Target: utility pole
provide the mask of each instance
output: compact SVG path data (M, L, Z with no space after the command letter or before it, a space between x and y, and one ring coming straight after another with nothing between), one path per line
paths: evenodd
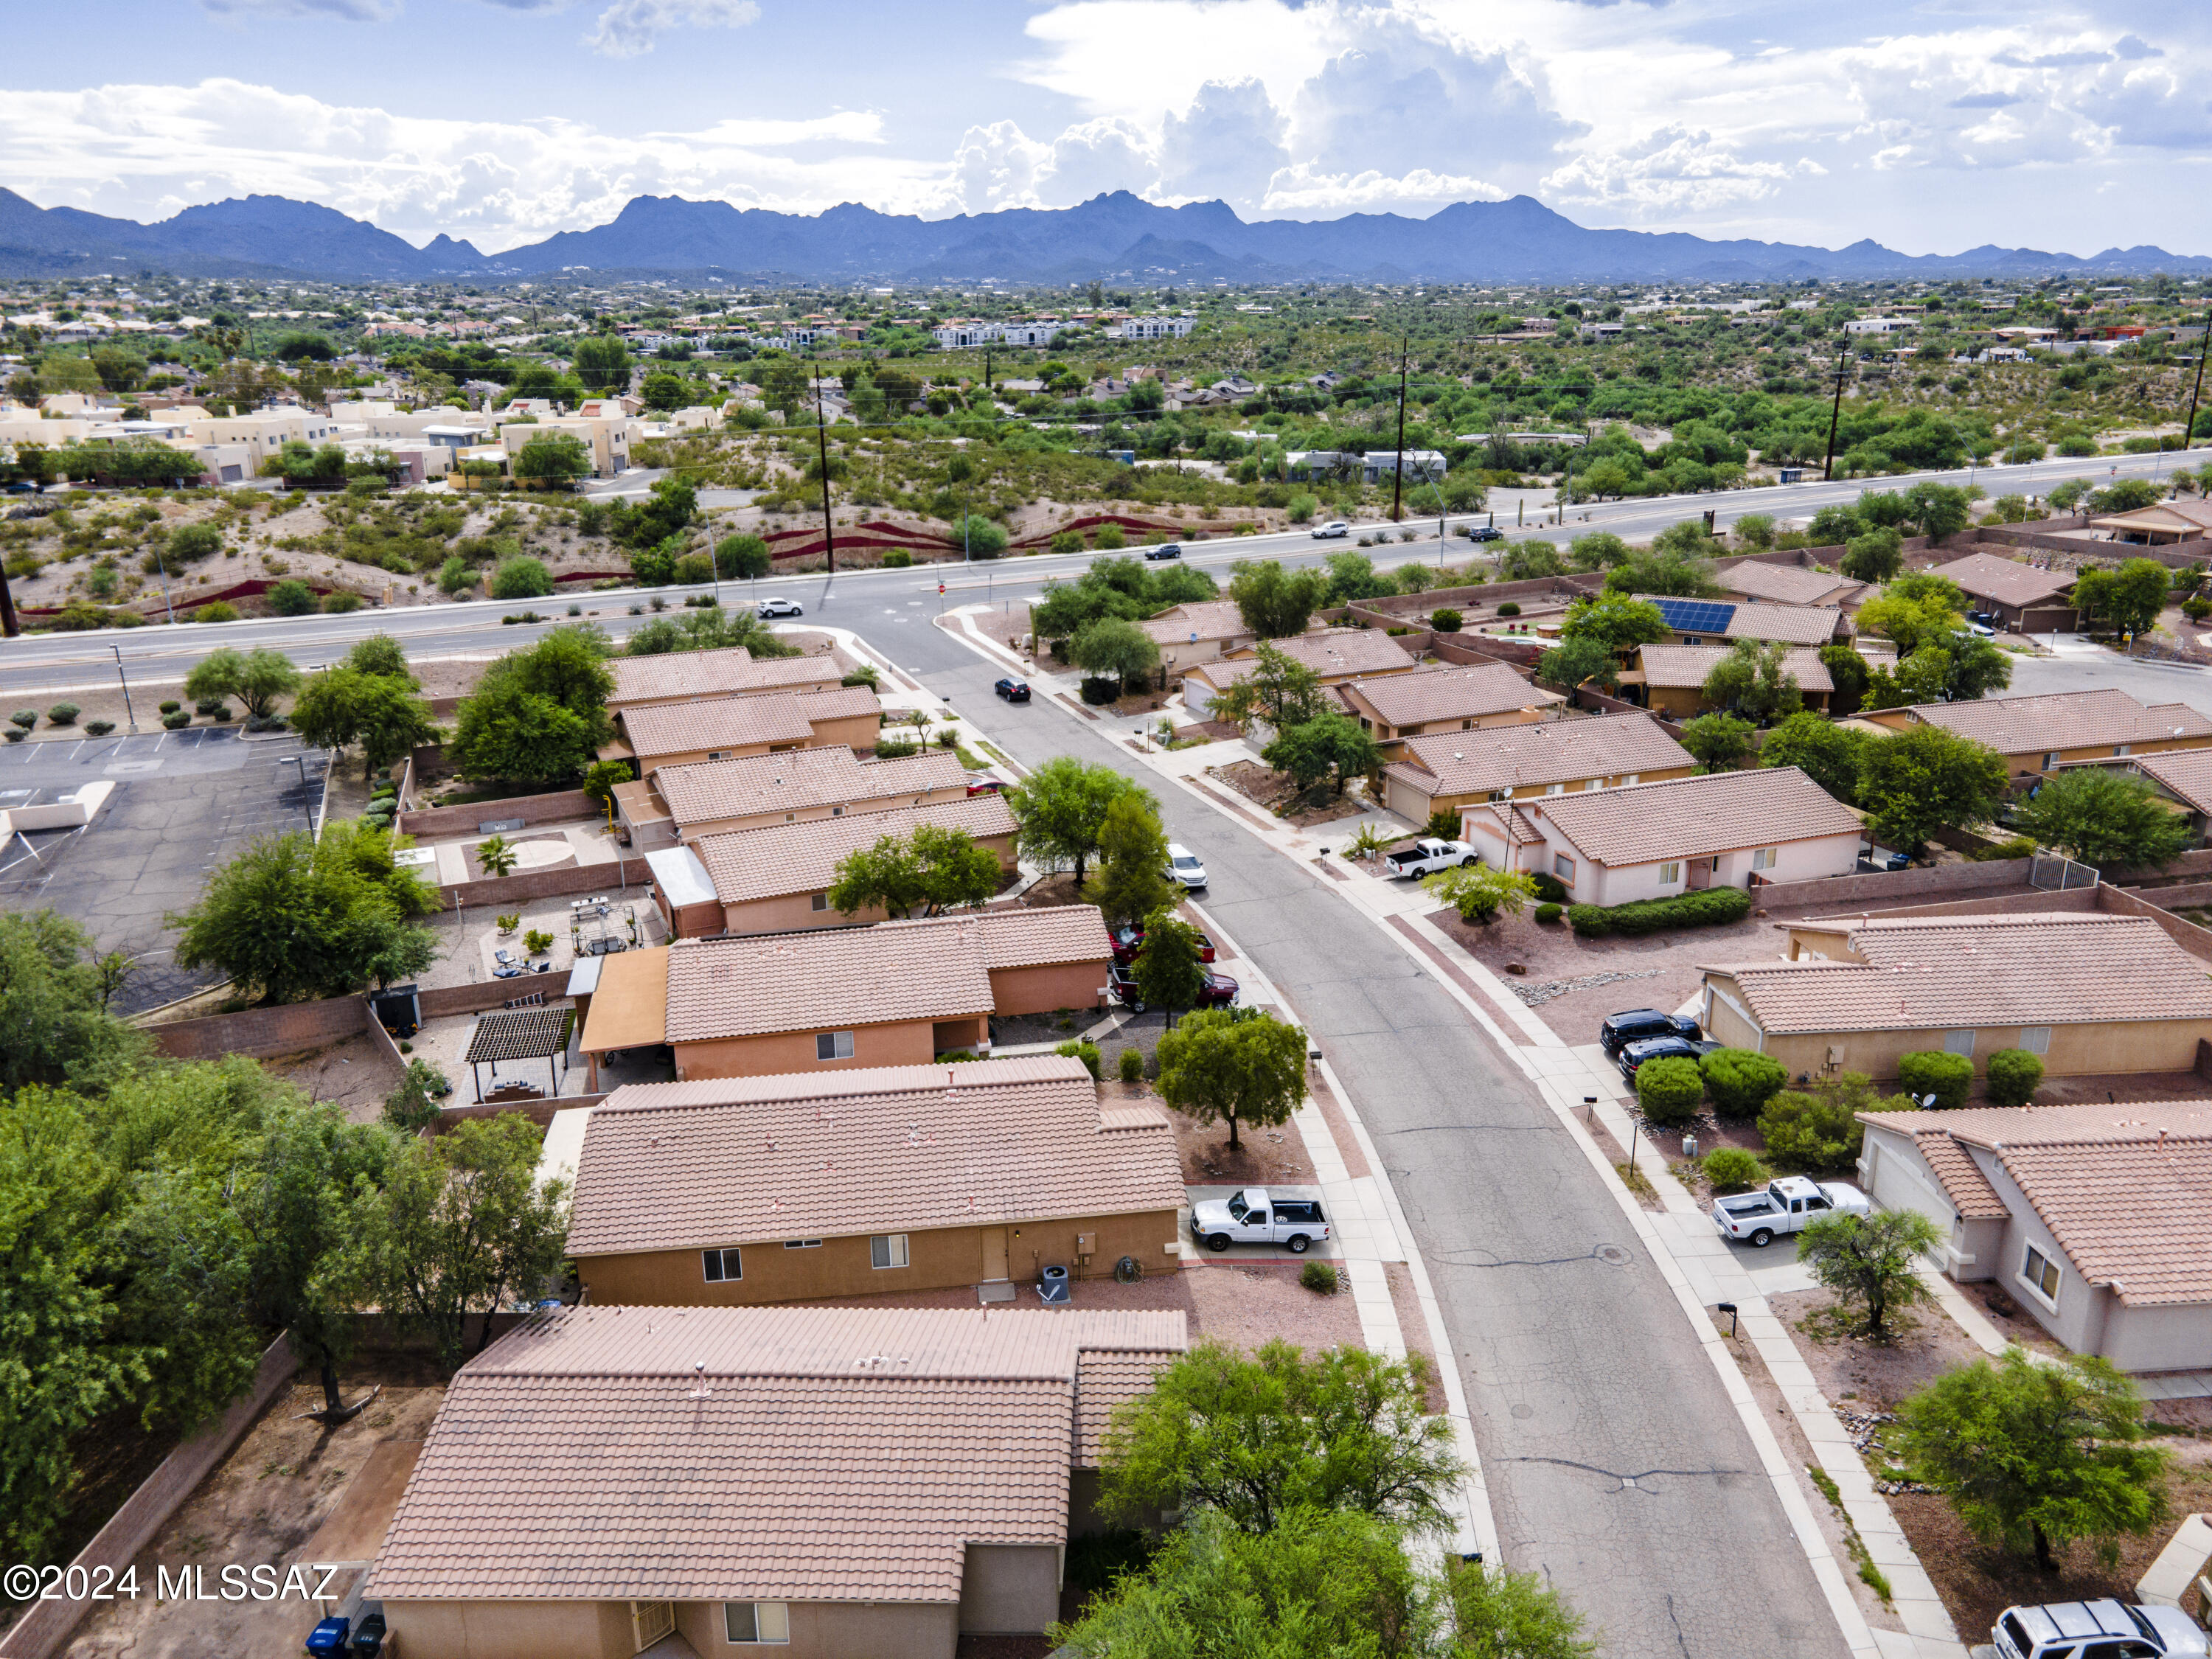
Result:
M1401 368L1397 428L1397 448L1394 470L1394 500L1391 517L1395 523L1401 518L1402 480L1405 461L1405 419L1407 392L1408 336L1401 337Z
M20 633L20 626L4 570L0 568L0 637L11 638L17 637Z
M2183 450L2187 450L2193 438L2194 427L2204 374L2206 356L2212 354L2212 310L2208 310L2205 332L2200 339L2199 360L2197 374L2193 382L2188 416L2183 436ZM4 585L0 585L0 608L6 605ZM7 631L12 634L14 630L11 620Z
M1836 386L1823 472L1824 482L1832 480L1833 454L1839 421L1840 400L1847 373L1846 365L1848 357L1849 338L1847 334L1839 350L1838 362L1836 371Z
M135 714L132 709L127 683L127 676L125 672L118 646L111 645L111 651L114 657L126 706L126 720L129 731L136 734Z
M834 526L832 516L830 480L826 447L826 420L824 416L817 364L814 372L814 387L817 403L818 455L822 476L823 507L824 517L826 574L833 580L835 572Z

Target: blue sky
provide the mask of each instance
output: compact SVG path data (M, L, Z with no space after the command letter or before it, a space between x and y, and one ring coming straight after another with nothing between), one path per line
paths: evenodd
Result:
M1320 218L1369 210L1425 215L1449 202L1529 193L1581 222L1842 245L1867 236L1914 253L1993 242L2088 252L2118 244L2212 252L2207 164L2212 161L2212 7L2170 0L2060 5L2037 0L1863 0L1850 6L1792 0L955 0L931 4L782 0L103 0L95 9L13 6L0 81L0 182L37 202L154 220L191 204L258 191L319 200L422 242L442 229L492 251L605 221L635 194L677 194L808 212L845 200L933 217L1014 205L1060 206L1120 187L1164 202L1221 197L1246 216Z

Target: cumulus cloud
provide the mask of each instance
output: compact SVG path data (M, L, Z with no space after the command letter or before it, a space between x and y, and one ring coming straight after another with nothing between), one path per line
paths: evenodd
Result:
M1068 127L1053 143L1048 163L1040 173L1036 187L1040 198L1046 205L1064 206L1089 199L1101 193L1123 190L1142 192L1152 189L1160 173L1160 162L1152 137L1134 124L1119 117L1108 117Z
M1463 175L1442 174L1420 167L1395 178L1371 168L1357 173L1325 173L1304 162L1276 173L1261 204L1268 213L1293 216L1406 208L1433 209L1464 200L1503 200L1508 192L1487 180Z
M1564 203L1607 205L1628 204L1640 210L1706 210L1759 200L1775 195L1794 177L1819 175L1826 170L1808 157L1791 162L1745 158L1708 132L1671 125L1651 133L1637 145L1613 152L1583 155L1550 175L1543 183Z
M755 22L760 15L755 0L617 0L599 14L593 31L583 38L593 51L610 57L628 58L652 51L663 33L678 27L736 27Z
M973 213L1036 204L1035 185L1037 173L1048 161L1052 148L1030 139L1011 120L969 128L954 155L950 195L962 210Z
M399 0L202 0L206 10L222 15L248 15L262 17L329 17L348 21L374 22L387 21L399 14Z
M1272 177L1292 161L1285 142L1288 123L1260 80L1249 78L1231 82L1206 82L1182 114L1169 113L1163 122L1158 143L1159 189L1169 197L1188 199L1218 198L1245 210L1262 201Z

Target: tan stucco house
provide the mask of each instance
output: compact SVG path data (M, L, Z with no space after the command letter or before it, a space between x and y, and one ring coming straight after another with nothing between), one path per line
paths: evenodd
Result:
M1619 675L1622 696L1671 720L1682 721L1710 710L1702 689L1712 669L1731 654L1730 647L1652 643L1638 647L1632 655L1630 666ZM1804 708L1821 713L1827 711L1834 691L1833 678L1817 649L1800 647L1784 650L1784 670L1796 680Z
M616 657L608 662L616 684L606 702L611 713L617 714L647 705L688 702L701 699L800 690L822 690L838 686L844 673L833 656L824 653L757 659L743 646L696 652L677 652L640 657Z
M899 758L863 760L845 746L824 746L723 761L662 766L648 779L632 780L614 789L617 829L628 843L643 848L779 823L803 822L966 798L968 781L957 753L936 749Z
M2003 757L2016 779L2068 763L2212 746L2212 719L2183 702L2147 706L2122 690L2104 690L1984 699L1864 712L1856 718L1897 731L1920 723L1934 725L1988 746Z
M1386 760L1398 758L1407 738L1431 734L1534 723L1552 715L1568 701L1562 695L1537 686L1510 665L1498 663L1468 666L1424 665L1409 672L1349 679L1332 688L1346 714L1375 738Z
M1159 646L1161 666L1171 680L1197 663L1212 660L1229 651L1252 645L1258 636L1243 621L1239 607L1233 601L1216 600L1178 604L1138 625Z
M1312 672L1325 689L1357 678L1410 672L1418 666L1416 659L1385 631L1358 629L1320 629L1296 637L1264 641ZM1196 718L1208 718L1214 697L1249 674L1257 662L1257 643L1228 651L1220 657L1183 672L1182 680L1185 705Z
M660 768L742 758L796 749L843 746L860 754L872 753L879 739L882 708L873 689L865 686L714 697L678 702L638 705L616 713L618 738L600 750L600 758L630 760L640 779L649 777Z
M1953 580L1967 596L1977 611L1999 618L1997 625L2008 631L2022 633L2071 632L2075 628L2076 615L2071 595L2077 572L2039 568L2021 560L1979 552L1935 567L1929 574Z
M1401 757L1384 768L1384 805L1418 825L1439 809L1456 812L1487 802L1607 788L1688 775L1697 770L1697 760L1645 713L1637 712L1425 736L1407 739Z

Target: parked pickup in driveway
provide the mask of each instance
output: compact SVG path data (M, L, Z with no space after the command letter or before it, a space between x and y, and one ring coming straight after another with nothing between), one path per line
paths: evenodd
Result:
M1192 1207L1191 1229L1193 1237L1214 1253L1226 1250L1232 1243L1282 1244L1294 1254L1304 1254L1312 1243L1329 1238L1330 1231L1318 1195L1247 1187L1224 1200L1197 1203Z
M1399 878L1414 878L1457 866L1472 866L1480 863L1480 856L1468 842L1424 838L1408 848L1387 854L1382 861L1389 874Z
M1764 1191L1718 1199L1711 1212L1721 1234L1763 1248L1779 1234L1796 1232L1813 1221L1838 1213L1869 1214L1871 1206L1865 1194L1854 1187L1842 1183L1817 1183L1803 1176L1788 1176L1773 1180Z

